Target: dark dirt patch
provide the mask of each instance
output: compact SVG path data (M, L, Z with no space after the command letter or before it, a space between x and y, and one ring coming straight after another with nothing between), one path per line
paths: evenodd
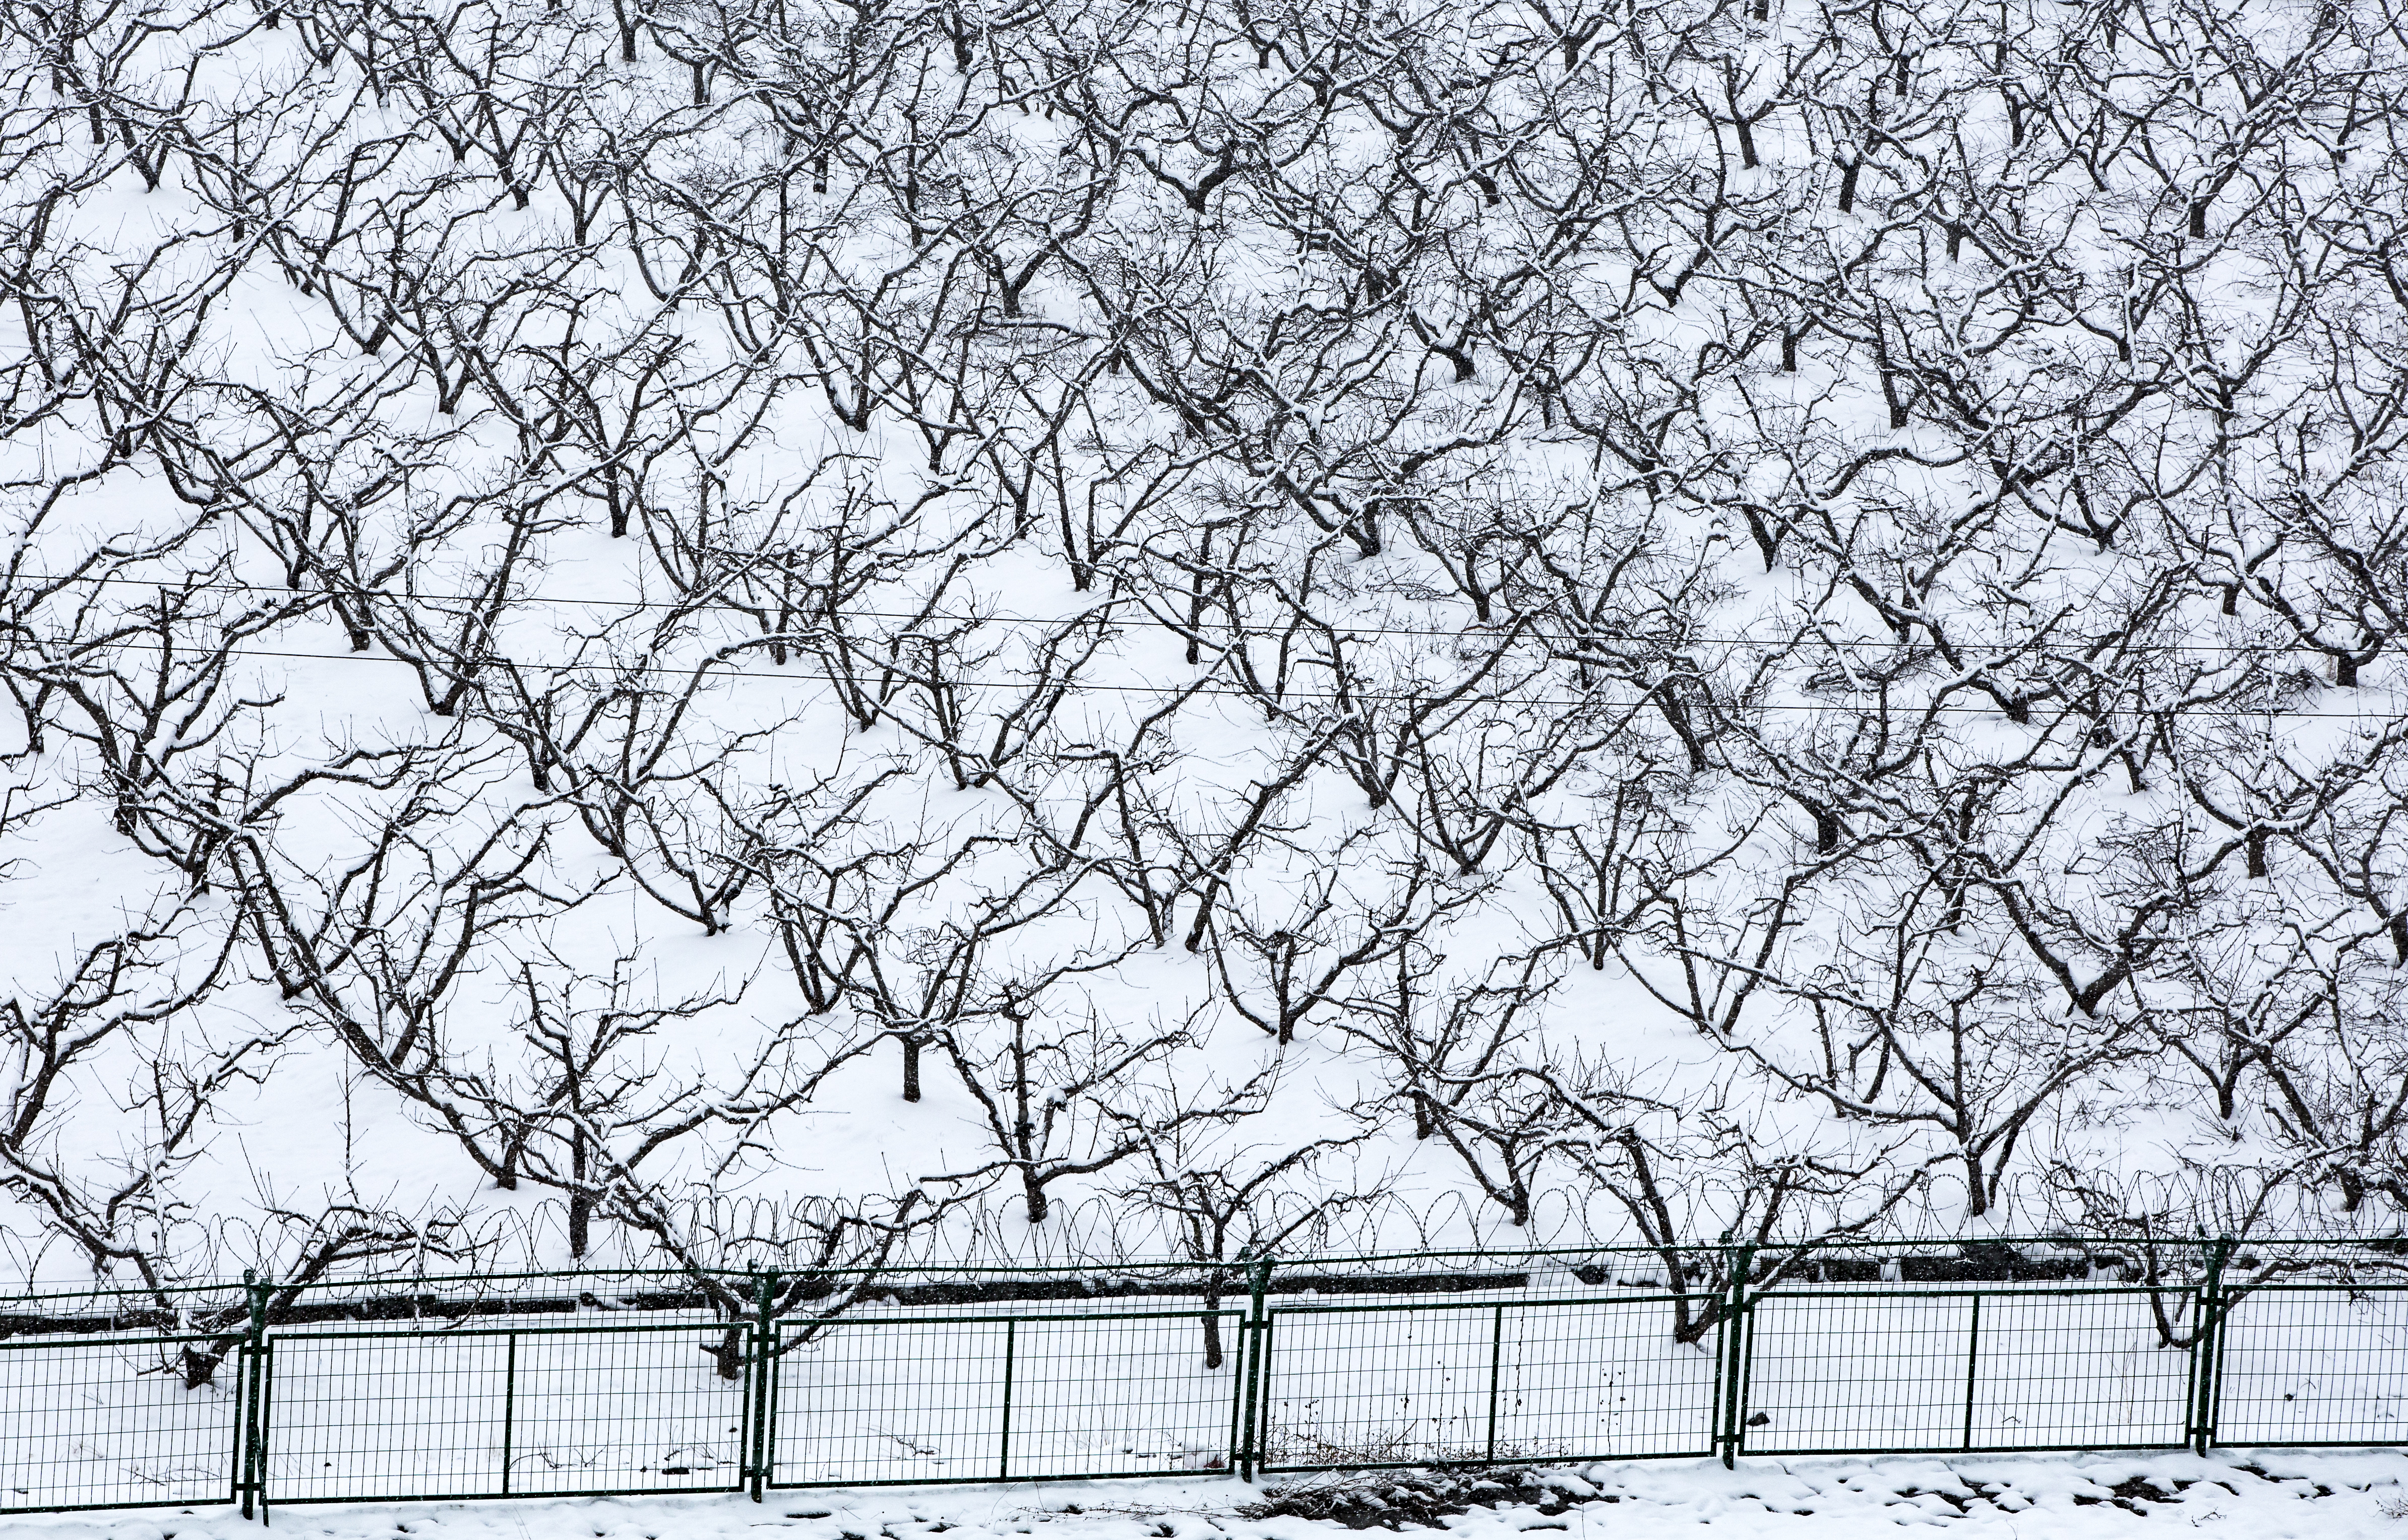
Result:
M2268 1482L2279 1485L2291 1481L2308 1479L2303 1477L2285 1477L2276 1476L2254 1463L2239 1465L2234 1468ZM2333 1495L2333 1489L2321 1483L2313 1483L2313 1496L2320 1498Z
M1969 1512L1971 1501L1987 1499L1993 1494L1975 1482L1971 1486L1972 1497L1952 1490L1909 1487L1899 1490L1896 1496L1908 1501L1927 1494L1949 1504L1960 1513Z
M1263 1502L1238 1510L1239 1517L1250 1519L1288 1517L1331 1521L1354 1530L1378 1528L1395 1531L1410 1524L1434 1528L1440 1519L1464 1514L1474 1507L1530 1506L1540 1516L1554 1517L1583 1502L1619 1503L1619 1495L1581 1490L1561 1476L1541 1471L1487 1471L1374 1473L1350 1478L1293 1484L1268 1490Z
M2075 1493L2071 1501L2078 1506L2111 1505L2145 1517L2152 1509L2143 1505L2177 1503L2190 1488L2200 1484L2197 1479L2173 1479L2172 1491L2160 1487L2147 1477L2135 1476L2108 1488L2110 1495L2102 1497L2094 1493ZM2210 1483L2229 1492L2232 1490L2219 1482Z

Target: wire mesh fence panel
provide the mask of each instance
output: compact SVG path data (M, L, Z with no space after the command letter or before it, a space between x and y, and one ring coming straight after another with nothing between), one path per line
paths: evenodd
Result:
M508 1428L509 1492L549 1495L641 1491L732 1490L742 1483L746 1377L741 1330L731 1344L727 1327L683 1326L509 1333L514 1371Z
M2175 1447L2184 1443L2189 1426L2192 1357L2188 1348L2164 1346L2148 1290L1977 1294L1971 1325L1972 1375L1964 1447L2002 1449ZM2195 1323L2195 1297L2188 1290L2162 1291L2158 1300L2172 1326L2185 1336Z
M1159 1314L1024 1319L1018 1323L1008 1450L1000 1469L1010 1478L1081 1476L1155 1475L1172 1472L1229 1469L1242 1367L1241 1312L1211 1316ZM1218 1346L1218 1367L1206 1366L1211 1348Z
M807 1340L804 1327L781 1322L773 1381L774 1414L770 1481L781 1486L998 1479L1004 1457L1005 1386L1015 1374L1019 1322L1008 1319L953 1317L914 1320L879 1319L824 1325Z
M740 1481L744 1380L727 1378L719 1373L726 1328L688 1324L612 1328L295 1333L272 1338L265 1419L266 1482L272 1500L286 1503L378 1498L733 1490Z
M510 1344L507 1333L405 1333L296 1334L270 1338L263 1408L265 1488L272 1500L286 1503L506 1494L506 1432L509 1397Z
M0 1513L50 1508L229 1502L235 1491L239 1406L238 1364L232 1355L209 1363L209 1379L187 1390L187 1348L212 1362L222 1345L203 1337L147 1336L75 1341L0 1342Z
M1264 1467L1296 1469L1482 1461L1486 1458L1496 1319L1489 1306L1274 1308L1267 1314L1262 1371L1260 1459Z
M1742 1449L1753 1454L1946 1449L1963 1447L1971 1317L1971 1299L1960 1295L1785 1292L1762 1296L1750 1310L1745 1350Z
M1711 1332L1697 1345L1677 1342L1670 1299L1615 1299L1566 1305L1493 1306L1498 1372L1493 1459L1512 1460L1701 1455L1712 1453L1715 1385L1714 1337Z
M2408 1290L2271 1287L2255 1290L2234 1302L2226 1320L2214 1423L2218 1442L2238 1445L2327 1444L2365 1445L2408 1443Z

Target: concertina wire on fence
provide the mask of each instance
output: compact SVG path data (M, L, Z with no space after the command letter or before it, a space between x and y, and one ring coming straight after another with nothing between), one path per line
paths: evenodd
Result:
M28 1294L0 1302L0 1512L178 1504L294 1503L682 1492L1226 1472L1240 1476L1390 1467L1683 1457L2390 1445L2408 1442L2408 1244L2195 1240L1689 1247L1127 1264L1108 1270L922 1268L878 1273L530 1274L420 1280L406 1290L264 1281L169 1291Z
M1991 1233L2083 1236L2103 1245L2131 1234L2312 1233L2333 1245L2367 1238L2372 1213L2337 1214L2317 1183L2297 1166L2229 1165L2173 1173L2104 1173L2058 1168L2011 1173L1985 1194ZM1332 1195L1303 1191L1270 1194L1231 1232L1232 1247L1250 1235L1282 1237L1280 1250L1312 1256L1485 1251L1609 1251L1640 1243L1616 1198L1590 1184L1533 1187L1524 1220L1474 1191ZM881 1241L884 1266L938 1272L964 1267L1107 1270L1188 1251L1193 1242L1183 1213L1109 1193L1056 1200L1043 1226L1029 1225L1001 1206L967 1205L939 1223L911 1226ZM666 1266L652 1235L590 1215L581 1254L571 1245L571 1205L557 1196L511 1207L466 1211L437 1207L409 1218L418 1241L345 1256L340 1276L360 1287L411 1289L444 1276L576 1270L642 1272ZM664 1208L689 1250L675 1265L793 1270L801 1259L824 1259L831 1236L859 1226L859 1207L824 1196L681 1195ZM182 1278L228 1277L251 1267L280 1278L310 1265L325 1233L317 1226L224 1215L163 1225L151 1256L157 1270ZM1843 1205L1789 1215L1784 1230L1906 1247L1960 1230L1970 1207L1961 1178L1935 1171L1870 1219ZM64 1233L0 1231L0 1277L82 1276L91 1261ZM1750 1214L1754 1185L1738 1178L1695 1182L1684 1196L1701 1214Z

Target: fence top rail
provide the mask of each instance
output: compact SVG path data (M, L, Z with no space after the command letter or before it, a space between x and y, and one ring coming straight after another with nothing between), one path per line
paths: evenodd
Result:
M720 1333L731 1323L708 1319L681 1321L650 1320L633 1322L582 1319L575 1323L493 1323L471 1318L434 1321L422 1326L394 1326L354 1321L311 1322L294 1325L270 1324L265 1332L267 1337L291 1344L376 1339L406 1340L569 1336Z
M2204 1286L2200 1280L2185 1278L2155 1282L2051 1283L2011 1280L1947 1280L1925 1284L1838 1285L1787 1282L1761 1290L1749 1290L1749 1301L1829 1300L1838 1301L1869 1301L1892 1299L1960 1300L1977 1296L2004 1299L2029 1298L2147 1298L2197 1291ZM2300 1287L2336 1292L2349 1286L2327 1282Z
M246 1298L244 1283L203 1280L150 1288L93 1286L76 1288L28 1284L14 1292L0 1293L0 1315L23 1305L51 1302L81 1301L97 1305L112 1301L139 1302L143 1307L205 1307L210 1303L239 1306Z
M131 1330L103 1333L74 1332L33 1333L0 1335L0 1353L27 1349L52 1350L71 1348L79 1350L138 1346L149 1349L181 1344L200 1345L219 1342L228 1334L219 1332L170 1331L165 1333Z

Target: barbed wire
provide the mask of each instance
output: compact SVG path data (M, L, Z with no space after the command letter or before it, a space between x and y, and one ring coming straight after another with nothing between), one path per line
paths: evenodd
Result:
M1645 1249L1667 1239L1641 1233L1605 1191L1564 1183L1533 1190L1527 1219L1517 1224L1502 1205L1462 1189L1426 1194L1283 1192L1243 1219L1218 1255L1200 1252L1176 1212L1105 1193L1055 1203L1043 1224L1030 1224L1010 1205L978 1205L905 1232L877 1264L880 1271L928 1280L996 1270L1088 1274L1140 1265L1232 1263L1268 1254L1284 1260L1386 1258L1398 1267L1429 1254L1514 1254ZM2401 1217L2367 1205L2356 1213L2334 1209L2296 1168L2237 1166L2151 1173L2023 1172L2006 1179L1982 1216L1970 1213L1961 1181L1944 1174L1922 1182L1871 1223L1850 1227L1835 1209L1807 1210L1756 1239L1773 1247L1812 1248L1835 1242L1875 1252L1978 1244L1997 1235L2054 1236L2113 1247L2134 1240L2257 1235L2363 1244L2399 1239ZM468 1275L497 1280L490 1287L539 1289L560 1273L681 1272L682 1264L644 1232L595 1217L584 1253L571 1253L568 1204L554 1197L510 1208L428 1213L418 1220L419 1240L328 1268L320 1281L380 1290ZM831 1232L859 1223L860 1210L830 1197L701 1196L669 1205L693 1266L730 1271L810 1268ZM310 1226L238 1216L178 1227L170 1261L179 1282L229 1287L248 1271L268 1280L283 1279L311 1237ZM123 1288L136 1279L94 1272L64 1235L0 1230L0 1276L22 1284ZM1745 1181L1706 1179L1685 1192L1703 1232L1744 1211ZM1682 1248L1712 1245L1717 1237L1701 1232L1669 1238ZM1281 1237L1275 1248L1257 1248L1263 1235ZM840 1252L836 1265L858 1264L859 1257Z

